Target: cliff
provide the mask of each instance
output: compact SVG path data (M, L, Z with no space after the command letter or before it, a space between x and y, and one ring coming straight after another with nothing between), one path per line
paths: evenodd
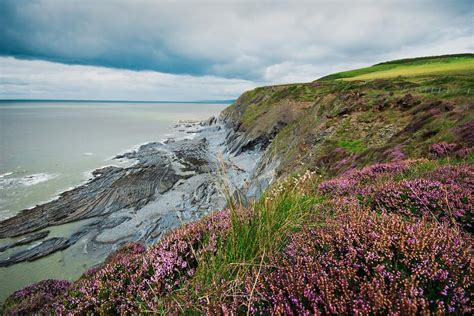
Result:
M286 175L310 168L319 170L332 176L352 168L378 162L386 162L398 158L417 158L426 156L431 144L441 142L456 143L460 147L473 147L474 139L469 123L473 120L474 70L474 54L462 54L447 56L417 58L385 63L362 69L336 74L308 83L262 87L246 92L231 106L222 113L222 118L236 131L227 138L233 152L239 152L255 147L267 148L267 161L279 160L280 164L277 170L277 175Z

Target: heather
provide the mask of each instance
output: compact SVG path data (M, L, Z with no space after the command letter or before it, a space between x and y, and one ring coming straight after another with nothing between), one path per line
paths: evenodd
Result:
M105 265L87 273L71 287L66 295L58 299L54 305L54 311L59 312L110 314L129 314L139 311L148 311L157 309L157 299L179 287L182 281L192 276L195 272L197 265L197 257L209 252L215 252L220 238L229 228L230 211L223 211L210 216L199 222L187 225L170 233L156 245L144 251L143 246L135 244L128 245L110 258Z
M350 195L358 197L362 205L369 205L375 210L382 210L390 212L395 212L409 216L428 217L438 221L449 221L459 224L463 228L472 232L473 202L473 189L474 169L469 165L464 164L454 165L441 165L438 161L418 160L408 160L389 163L376 164L359 170L351 170L334 179L322 182L318 188L321 193L328 195L346 196Z
M350 170L333 179L325 180L315 170L275 183L259 201L246 207L231 202L229 208L170 232L157 244L147 249L141 244L129 243L108 258L102 266L90 269L75 283L51 280L33 285L15 293L8 300L3 313L14 314L25 312L89 314L186 313L341 314L461 314L470 312L473 270L472 259L472 219L473 168L464 162L450 164L445 161L421 159L390 162Z
M469 297L473 284L472 276L474 267L471 261L472 239L456 229L451 229L444 225L431 224L425 221L407 221L398 215L384 213L380 214L355 208L327 222L327 226L317 229L305 229L293 236L282 254L269 258L269 265L261 273L252 304L256 311L275 314L357 314L361 315L374 314L426 314L465 313L469 312Z
M364 205L356 195L330 195L326 193L313 204L304 206L298 217L301 221L290 220L294 224L289 230L278 230L278 234L269 236L274 242L261 243L257 252L253 251L247 253L248 257L241 256L225 262L224 258L241 247L231 247L223 250L218 263L208 259L202 269L213 274L209 279L195 278L180 290L162 299L161 311L167 313L192 312L212 314L221 313L290 314L428 314L469 313L473 271L471 259L472 235L456 222L439 220L431 215L421 216L423 205L417 205L420 214L407 213ZM399 177L427 176L437 171L439 179L443 179L443 173L460 175L459 184L468 179L464 177L472 171L465 165L448 166L425 160L376 165L346 173L343 177L360 180L363 184L394 183L394 178ZM302 176L278 185L263 199L267 209L275 202L275 195L307 197L317 196L321 186L326 186L315 173L308 172ZM242 230L238 229L242 240L246 240ZM442 204L439 208L446 209L447 205ZM455 177L450 180L458 183Z
M468 189L456 184L443 184L437 181L422 179L418 180L404 181L395 184L391 183L386 184L377 189L373 196L373 208L408 215L413 215L429 217L439 221L452 221L459 224L465 229L472 232L472 218L474 213L472 189Z
M12 315L21 315L35 313L39 313L45 310L51 309L53 303L55 299L66 291L71 286L71 282L63 280L46 280L26 287L14 293L6 300L4 313Z

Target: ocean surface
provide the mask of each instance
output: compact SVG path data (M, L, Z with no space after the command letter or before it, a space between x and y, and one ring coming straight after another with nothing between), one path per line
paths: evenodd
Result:
M48 101L0 101L0 221L13 216L22 210L57 197L60 192L80 184L90 178L92 170L107 165L125 165L131 162L112 160L114 156L147 142L162 140L174 132L172 128L179 120L202 120L219 113L227 104L201 103L96 102Z

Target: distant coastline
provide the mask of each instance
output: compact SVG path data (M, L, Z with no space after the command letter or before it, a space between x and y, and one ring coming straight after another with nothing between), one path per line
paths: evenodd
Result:
M170 104L168 103L177 104L232 104L237 99L219 100L189 100L185 101L173 100L175 101L157 100L152 101L146 100L87 100L83 99L79 100L69 99L0 99L0 103L3 102L84 102L107 103L157 103Z

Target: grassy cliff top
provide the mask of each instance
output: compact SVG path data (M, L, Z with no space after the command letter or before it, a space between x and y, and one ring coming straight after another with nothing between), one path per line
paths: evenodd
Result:
M474 71L474 54L459 54L455 55L450 55L426 57L407 59L396 60L377 64L370 67L336 73L322 78L324 80L340 79L349 81L358 80L365 80L382 79L400 77L404 77L408 78L429 76L434 75L447 75L470 74Z
M440 142L457 143L472 147L472 134L464 132L473 119L474 93L474 54L456 55L407 59L383 63L371 67L334 74L309 83L262 87L246 92L231 106L223 112L223 116L230 122L247 138L250 145L264 138L269 144L268 155L280 160L279 174L286 175L298 169L314 168L323 169L330 175L335 175L348 169L373 163L390 161L395 153L410 158L423 157L431 144Z

